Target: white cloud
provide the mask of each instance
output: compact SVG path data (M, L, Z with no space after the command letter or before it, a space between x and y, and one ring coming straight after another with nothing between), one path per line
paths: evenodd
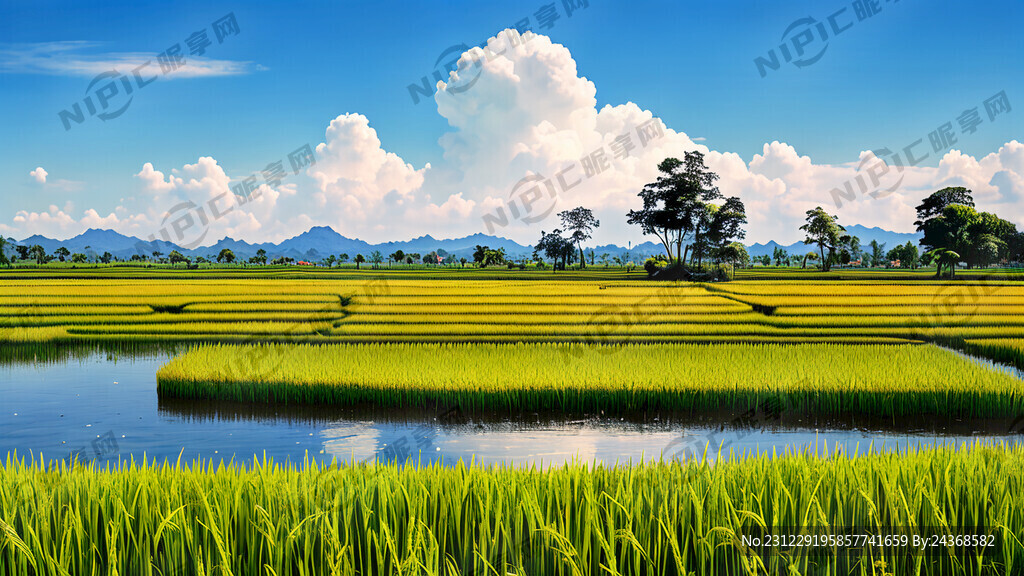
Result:
M31 176L39 183L45 184L47 179L48 173L44 168L40 166L30 172L30 176Z
M126 75L139 66L145 66L144 73L146 77L157 75L164 79L176 79L238 75L251 73L256 67L250 62L211 59L207 57L187 55L184 65L169 73L161 76L161 69L157 61L156 54L135 52L95 52L100 43L79 41L60 41L54 42L9 45L0 49L0 73L27 73L52 75L93 77L104 72L116 70Z
M412 193L422 187L424 171L430 169L429 165L417 170L397 155L383 150L379 138L366 117L359 114L344 114L334 119L326 130L326 142L316 146L317 163L307 171L316 181L319 189L315 196L318 208L339 208L362 219L372 216L385 204L391 209L400 209L413 199Z
M638 207L637 191L657 176L656 166L667 157L697 150L705 154L708 165L720 175L719 187L726 196L738 196L748 206L748 242L798 242L805 212L819 205L838 215L841 223L881 227L897 231L912 231L916 204L927 194L946 185L965 185L974 190L979 209L995 211L1024 225L1020 203L1024 190L1024 146L1015 140L979 160L955 150L942 157L937 166L896 169L866 150L846 163L820 165L785 142L773 141L748 160L730 152L709 149L705 140L668 126L633 102L597 109L595 84L580 75L569 50L544 36L506 31L504 38L490 40L491 56L476 48L464 54L448 81L437 84L436 107L451 129L439 138L444 160L417 168L384 147L369 118L357 113L342 114L331 121L316 149L317 163L276 189L260 187L258 197L211 223L204 245L226 235L251 241L278 240L300 233L313 225L330 225L344 235L372 241L401 240L424 234L452 237L487 231L483 218L504 209L508 222L494 232L527 244L558 225L556 211L580 205L592 208L603 223L593 239L597 243L649 240L624 222L627 210ZM200 205L229 193L233 181L214 158L206 157L167 174L147 162L135 176L139 192L105 216L95 209L74 220L66 211L20 212L14 223L71 230L94 222L143 237L167 227L165 213L188 201ZM516 185L532 174L549 180L557 193L547 198L548 186ZM527 190L540 194L527 210L520 193ZM643 127L658 129L660 137L641 141ZM837 204L832 190L852 191ZM633 145L626 155L620 145L624 137ZM575 185L560 189L558 175ZM878 185L870 184L872 172L878 177Z

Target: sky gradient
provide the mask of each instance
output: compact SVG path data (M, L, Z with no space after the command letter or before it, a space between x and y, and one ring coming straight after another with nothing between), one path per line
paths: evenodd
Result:
M744 200L750 217L747 241L797 241L804 211L822 204L845 222L912 232L913 208L925 194L945 185L971 186L980 206L1024 225L1024 153L1020 129L1024 7L1018 2L955 3L914 0L859 2L628 2L560 0L551 5L559 17L546 27L537 20L545 2L428 2L229 4L215 2L127 3L2 2L0 28L0 125L4 126L0 233L20 239L36 232L63 239L95 226L143 237L156 233L178 205L215 199L280 160L287 175L280 184L253 189L254 198L211 222L210 242L227 235L252 241L278 241L320 224L368 241L402 240L425 234L445 238L489 231L527 244L557 225L556 210L581 205L594 208L603 222L595 241L623 243L646 239L625 224L625 215L662 158L696 148L706 152L724 194ZM132 68L149 61L143 77L156 80L136 89L129 106L115 118L89 117L65 130L58 113L85 99L95 75L113 69L130 79ZM791 23L810 16L827 31L831 15L841 34L807 44L808 66L782 65L762 76L753 60L778 47ZM493 55L464 56L458 82L415 104L408 88L433 74L438 57L459 43L474 47L493 37ZM885 147L896 154L916 142L921 161L898 171L889 157L881 183L838 202L831 190L867 177L871 151ZM550 178L569 167L581 184L525 207L522 177ZM619 158L612 145L616 137L636 131L653 116L663 135ZM163 74L156 57L178 42L187 54L184 66ZM287 155L309 143L317 162L293 173ZM212 42L198 59L190 54L185 38L204 29ZM238 28L218 41L212 23L232 13ZM970 132L957 119L973 107L983 122ZM505 210L507 224L488 229L485 217ZM501 33L529 17L531 34ZM956 142L941 138L941 126L949 121ZM800 24L785 40L802 32L819 30Z

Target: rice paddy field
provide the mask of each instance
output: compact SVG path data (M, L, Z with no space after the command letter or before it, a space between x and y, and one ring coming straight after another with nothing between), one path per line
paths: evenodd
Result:
M361 343L374 342L578 342L599 344L667 342L723 342L960 343L966 339L1018 339L1024 335L1024 283L1016 280L935 282L825 281L739 281L721 284L650 283L624 274L596 273L591 279L532 274L512 275L503 280L423 277L416 273L386 274L374 271L336 273L336 279L324 279L323 273L253 275L229 279L218 273L198 273L171 281L159 275L150 279L134 270L119 276L95 277L92 273L60 278L38 278L36 274L8 273L0 286L0 341L47 344L114 342L120 343L271 342Z
M651 417L670 413L684 419L719 411L742 413L771 404L785 416L875 416L896 420L921 417L967 425L1024 418L1019 369L1024 368L1024 283L1019 275L978 273L943 282L915 272L810 274L745 271L727 283L656 282L616 269L553 274L534 271L221 269L195 271L98 268L0 270L0 359L27 361L92 349L123 351L156 347L175 352L155 376L158 396L178 402L317 406L327 410L366 406L403 412L452 406L482 412ZM108 467L9 457L0 471L0 576L19 574L518 574L788 574L1011 574L1024 571L1024 514L1016 503L1024 481L1024 447L980 442L866 454L818 449L749 453L657 462L580 462L544 467L446 462L378 464L262 461L120 462ZM944 538L937 546L913 548L890 538L859 545L762 547L741 538L794 532L820 534L985 535L994 544L982 549Z
M969 450L919 449L900 455L849 456L827 451L725 458L712 465L702 459L608 468L578 462L547 471L517 467L482 468L476 465L400 467L387 465L291 467L256 461L252 467L136 463L106 472L85 466L53 468L10 459L0 471L0 526L6 538L0 552L0 574L130 574L134 575L249 574L533 574L579 576L603 575L776 574L1014 574L1024 570L1024 518L1018 503L1024 477L1024 453L1020 448L998 449L977 444ZM764 538L790 534L817 535L822 545L767 544ZM835 545L835 537L858 540L858 544Z
M915 346L818 344L789 345L771 344L630 344L601 349L618 355L612 358L582 344L362 344L346 346L290 345L205 345L194 348L166 365L156 374L161 394L196 400L214 399L253 402L420 407L460 406L464 410L539 410L573 414L660 411L698 412L723 409L739 413L768 403L784 407L789 414L834 416L849 415L886 416L937 415L951 418L1024 417L1024 391L1016 377L981 366L950 351L930 345Z

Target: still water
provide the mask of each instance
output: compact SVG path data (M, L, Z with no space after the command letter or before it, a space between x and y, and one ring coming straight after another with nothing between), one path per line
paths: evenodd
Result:
M920 444L958 445L975 441L1017 443L1021 438L1012 422L960 423L931 418L918 425L906 422L842 423L780 422L757 414L712 421L653 415L631 420L593 416L569 419L552 415L525 414L483 417L464 415L453 409L444 411L358 411L342 409L258 406L159 399L154 374L169 357L165 354L126 356L99 352L68 360L0 365L0 458L16 452L18 457L64 461L72 456L104 465L131 458L189 463L196 459L245 463L265 456L280 462L302 463L306 457L326 461L413 459L450 463L471 459L477 462L547 465L576 460L609 464L703 452L705 445L737 453L766 452L812 448L822 451L841 447L847 451L900 450Z

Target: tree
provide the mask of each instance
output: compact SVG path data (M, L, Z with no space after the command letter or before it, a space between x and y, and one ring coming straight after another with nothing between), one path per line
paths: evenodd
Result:
M772 259L774 260L776 267L781 266L783 262L788 259L788 254L785 250L780 247L776 246L773 251Z
M29 253L29 247L24 245L15 245L15 249L17 256L19 260L27 260L30 258Z
M235 259L234 252L227 248L223 248L217 256L216 259L218 263L232 263Z
M100 261L105 264L109 264L113 258L112 254L108 251L106 251L100 256Z
M562 269L565 269L568 263L568 259L574 252L573 242L569 239L563 237L561 229L556 229L549 233L542 232L541 238L535 246L533 254L535 259L539 259L540 253L553 261L553 274L559 267L558 263L560 259Z
M173 250L169 255L169 260L172 265L183 262L188 264L189 259L182 254L178 250Z
M162 255L162 252L158 251L152 251L152 256L155 262L156 260L158 263Z
M951 279L955 277L955 271L957 263L961 260L961 256L955 251L943 248L939 248L928 252L928 259L935 262L937 267L937 277L941 277L942 268L948 268L949 272L949 276Z
M609 265L609 254L607 253L602 253L600 256L600 262L603 266L607 268Z
M885 251L886 243L879 243L877 240L873 239L870 244L871 249L870 264L872 267L876 267L884 263Z
M401 250L397 250L389 256L389 260L398 263L402 263L405 259L405 253Z
M374 268L378 268L381 263L382 263L384 259L382 253L378 250L374 250L370 256L370 261L374 266Z
M472 257L474 262L478 264L482 264L485 258L486 253L489 248L488 246L476 245Z
M722 195L714 183L719 177L705 166L703 155L699 152L686 152L683 160L669 157L659 164L658 169L662 175L654 182L645 185L638 195L643 201L642 210L629 210L627 223L639 226L644 234L657 236L665 249L668 258L681 264L684 260L682 245L691 234L698 230L700 220L707 218L708 206L712 201L720 199Z
M1001 260L1008 260L1011 246L1018 232L1014 224L988 212L979 212L969 226L967 231L968 243L964 248L966 252L963 256L968 268L988 266Z
M734 271L737 266L744 267L748 266L750 262L750 257L744 245L738 242L732 242L718 251L718 257L732 264Z
M467 260L465 257L461 257L460 260L461 266L464 267L467 262Z
M694 255L699 266L703 263L703 255L712 254L724 248L734 240L742 239L745 235L742 225L747 222L743 203L737 197L730 197L721 205L708 204L703 212L705 216L698 220L694 233Z
M805 268L808 260L814 261L818 259L818 254L812 251L805 254L803 260L801 268Z
M87 259L86 255L82 253L74 253L71 257L73 263L86 263Z
M8 244L13 244L13 239L7 240L9 239L0 235L0 265L10 266L11 263L6 254L6 248Z
M942 189L930 195L917 207L918 219L915 223L923 236L921 244L932 256L929 260L939 262L938 256L945 254L940 248L957 253L969 268L989 265L1001 259L1009 260L1018 234L1014 224L991 213L976 211L971 190L961 187ZM936 274L941 276L941 267L945 264L939 264ZM946 260L952 257L946 253Z
M822 271L827 273L830 269L834 252L840 241L841 233L846 230L837 224L835 216L830 215L819 206L806 212L806 223L799 228L806 232L807 236L804 241L805 244L817 244L822 262ZM828 247L828 258L826 258L825 251Z
M357 269L361 268L360 267L360 264L365 262L366 261L362 254L357 254L354 261L357 265Z
M578 207L570 210L563 211L558 214L563 226L566 231L571 231L569 241L576 245L579 251L581 268L585 268L584 253L582 247L582 243L592 237L592 231L600 226L600 222L594 216L592 210L581 207Z
M261 248L257 250L255 258L255 262L261 265L266 265L267 261L267 251Z
M67 257L70 255L70 251L64 246L59 246L55 251L55 255L58 256L60 262L65 262Z
M37 244L30 247L28 251L28 256L36 260L37 264L44 264L47 260L47 254L44 248L40 245Z
M963 187L947 187L933 193L924 199L920 205L916 207L917 217L915 224L919 232L926 232L929 222L942 214L946 207L956 204L971 207L975 206L972 195L972 191Z
M911 269L917 267L920 257L917 247L908 241L905 245L899 245L891 250L886 254L886 258L891 262L899 261L899 267L905 269Z
M920 260L920 254L918 249L912 242L908 241L903 247L901 258L901 264L906 268L915 269L918 267Z
M473 260L482 268L491 265L504 265L507 261L507 256L503 248L495 250L487 246L476 245L473 255Z
M839 260L844 266L855 260L861 259L862 255L862 251L859 238L855 236L845 234L840 237L839 254Z
M508 262L506 253L503 247L495 250L491 249L486 251L483 263L483 267L491 265L503 265Z
M338 262L341 264L345 263L349 260L349 256L347 253L343 253L338 256Z

